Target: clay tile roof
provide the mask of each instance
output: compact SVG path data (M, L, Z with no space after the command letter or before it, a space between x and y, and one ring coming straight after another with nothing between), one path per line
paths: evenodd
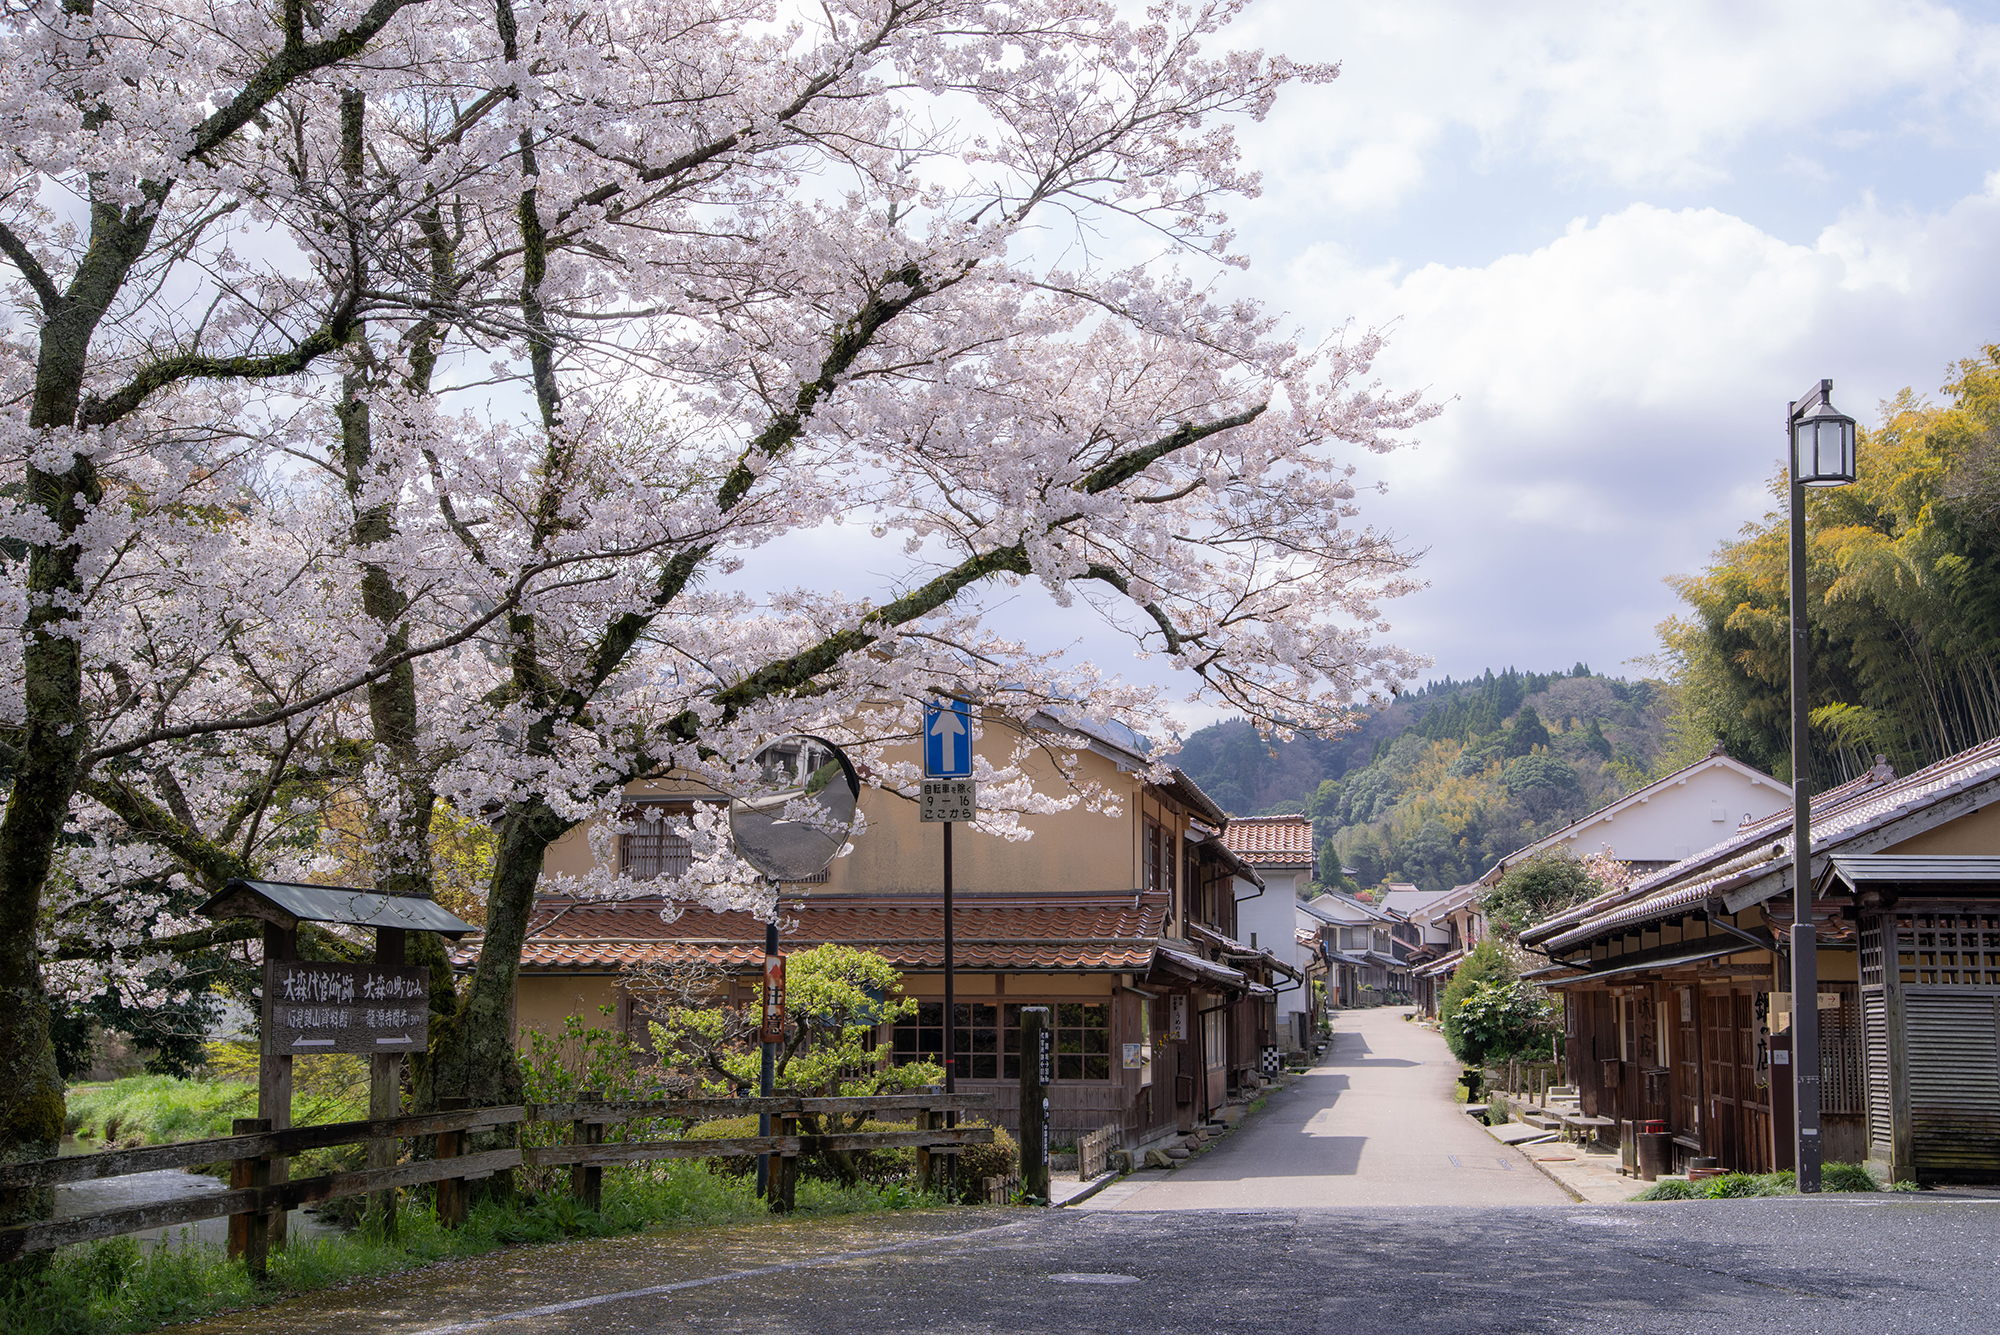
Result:
M1149 967L1166 912L1166 895L1118 894L1030 898L1017 895L958 895L954 907L955 966L968 969L1142 971ZM658 898L596 903L549 897L538 902L522 952L522 970L621 970L646 962L702 961L745 970L756 967L762 956L765 924L747 913L687 907L670 923L662 917L664 902ZM781 902L779 922L783 946L788 952L830 942L874 950L903 970L942 969L943 909L940 895L821 895ZM469 959L477 951L478 938L472 938L455 954Z
M1274 816L1232 818L1223 832L1223 844L1252 866L1311 866L1315 862L1311 818L1301 814Z

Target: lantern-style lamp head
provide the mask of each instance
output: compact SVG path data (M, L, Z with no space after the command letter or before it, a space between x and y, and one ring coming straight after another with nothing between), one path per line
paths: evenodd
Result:
M1792 470L1795 480L1808 487L1827 487L1851 484L1856 480L1856 420L1840 412L1830 403L1831 379L1821 381L1807 397L1792 406Z

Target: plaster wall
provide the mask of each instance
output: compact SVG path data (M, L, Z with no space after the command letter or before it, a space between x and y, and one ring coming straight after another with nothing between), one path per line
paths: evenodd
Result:
M1692 772L1610 816L1593 820L1563 834L1557 843L1582 857L1602 852L1630 862L1672 862L1692 855L1731 837L1746 816L1757 820L1789 808L1791 792L1775 781L1747 776L1732 768L1718 765Z
M1087 751L1077 753L1080 776L1111 794L1110 811L1087 811L1081 802L1067 810L1022 818L1032 837L1012 841L961 823L954 828L954 889L967 892L1130 891L1141 885L1142 813L1168 826L1178 843L1186 823L1109 758ZM936 893L942 886L942 825L921 823L915 803L880 789L864 785L859 803L867 825L846 856L835 859L822 890L828 893ZM548 849L544 874L584 875L594 865L586 827L577 827ZM1061 797L1070 792L1050 758L1035 752L1023 764L1040 794ZM665 798L698 791L687 785L663 781L632 784L626 791L633 800ZM887 759L906 758L891 750Z

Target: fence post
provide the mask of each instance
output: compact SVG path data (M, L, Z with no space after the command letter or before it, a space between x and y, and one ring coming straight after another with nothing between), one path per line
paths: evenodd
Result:
M462 1225L466 1217L467 1187L463 1178L439 1179L436 1185L436 1207L439 1223L446 1227L455 1228ZM462 1156L466 1135L463 1130L438 1132L436 1158L441 1160ZM458 1111L466 1109L471 1102L467 1097L449 1096L438 1099L439 1111Z
M782 1153L776 1163L777 1172L771 1195L771 1209L777 1213L789 1213L795 1208L799 1155L796 1149ZM799 1121L797 1117L787 1114L777 1119L778 1134L790 1137L798 1135Z
M929 1194L935 1187L935 1164L930 1145L926 1142L916 1147L917 1186L920 1192ZM935 1123L930 1109L924 1108L916 1111L915 1124L918 1131L927 1132L934 1129Z
M252 1278L260 1281L265 1277L270 1237L269 1214L261 1208L230 1216L228 1228L228 1255L230 1259L243 1259ZM230 1185L233 1190L268 1187L271 1179L271 1158L267 1155L232 1160ZM271 1120L264 1118L239 1118L232 1121L231 1135L240 1136L265 1134L272 1130Z
M600 1165L577 1163L571 1168L571 1188L573 1196L586 1208L594 1212L601 1210L602 1190L602 1169ZM572 1144L579 1147L602 1144L604 1132L604 1123L583 1118L576 1118L572 1127ZM602 1091L592 1090L579 1094L579 1103L599 1103L603 1101Z

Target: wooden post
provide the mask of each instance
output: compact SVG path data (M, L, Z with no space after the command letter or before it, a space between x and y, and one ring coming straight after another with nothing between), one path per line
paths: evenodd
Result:
M463 1178L440 1179L436 1184L436 1210L439 1221L444 1227L457 1228L465 1222L467 1205L467 1186ZM448 1131L437 1134L436 1158L440 1160L462 1156L467 1135L464 1131ZM438 1099L439 1111L458 1111L469 1107L470 1099L458 1095Z
M784 1152L777 1161L777 1174L773 1186L770 1207L774 1213L789 1213L795 1208L798 1167L798 1155L796 1151ZM777 1118L778 1134L788 1137L798 1135L799 1119L789 1114Z
M1044 1006L1023 1006L1020 1012L1021 1041L1020 1054L1020 1132L1021 1178L1023 1194L1046 1203L1049 1197L1047 1072L1043 1071L1044 1051L1048 1036L1049 1007Z
M377 1120L390 1119L401 1115L401 1079L404 1059L401 1053L374 1053L368 1057L370 1073L369 1118ZM387 1239L397 1235L397 1192L392 1188L373 1194L365 1215L366 1224ZM404 966L406 931L396 928L377 928L375 962L386 967ZM395 1167L399 1154L399 1142L390 1136L368 1142L365 1167L370 1170L385 1170Z
M935 1161L929 1144L923 1144L916 1147L917 1184L919 1192L928 1193L936 1188ZM917 1109L914 1119L915 1128L920 1131L931 1131L937 1124L931 1109Z
M573 1195L583 1207L594 1212L602 1208L602 1166L578 1163L571 1167L571 1189ZM602 1144L605 1124L586 1118L573 1120L572 1141L573 1146L588 1146ZM581 1093L579 1102L594 1103L603 1101L602 1091L594 1090Z
M228 1255L231 1260L242 1258L252 1278L259 1281L265 1279L270 1238L270 1215L261 1209L229 1216L228 1229ZM232 1161L230 1186L234 1190L270 1186L273 1159L261 1156ZM268 1120L261 1118L233 1119L231 1134L241 1136L267 1133L272 1129Z
M261 1054L259 1068L258 1118L266 1121L270 1130L283 1130L292 1126L293 1059L289 1053L273 1053L267 1049ZM264 926L263 947L266 960L288 960L296 958L296 928L287 929L268 922ZM272 1249L283 1249L287 1236L287 1211L276 1210L269 1221L269 1244ZM288 1180L288 1158L274 1156L269 1162L269 1182L282 1183Z

